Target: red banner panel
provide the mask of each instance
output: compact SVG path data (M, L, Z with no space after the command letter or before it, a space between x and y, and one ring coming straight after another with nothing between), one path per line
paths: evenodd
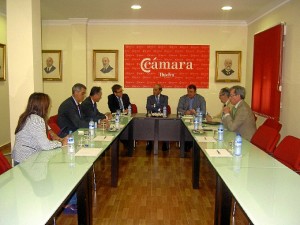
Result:
M165 88L186 88L189 84L193 83L199 88L209 88L209 45L124 45L124 87L129 88L152 88L156 83L160 84Z

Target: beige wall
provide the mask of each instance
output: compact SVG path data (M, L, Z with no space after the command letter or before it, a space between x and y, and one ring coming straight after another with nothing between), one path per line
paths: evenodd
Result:
M0 81L0 96L1 108L0 119L1 123L0 136L0 146L2 146L10 142L10 137L9 112L9 108L8 87L8 82L6 78L6 81ZM2 44L6 44L6 19L5 17L0 15L0 43ZM7 73L6 76L7 78Z
M87 32L77 33L75 35L87 36L87 68L86 75L82 70L80 73L76 71L71 72L71 65L75 63L71 53L72 47L77 45L72 39L70 30L73 25L47 25L43 26L43 49L63 49L63 82L44 82L44 89L53 99L51 114L55 114L60 103L71 94L71 88L76 80L70 77L79 76L86 77L86 81L88 92L92 86L97 85L103 87L103 97L98 107L103 112L108 111L107 101L107 97L111 92L111 86L115 83L124 84L124 44L177 44L210 45L210 50L209 89L199 89L198 93L202 94L207 100L207 111L213 114L219 112L221 106L218 97L219 89L225 86L233 85L233 83L215 83L215 51L226 50L242 50L242 80L241 85L245 84L246 73L247 35L247 27L242 25L238 26L194 25L184 25L180 26L163 24L152 25L108 24L104 25L98 24L93 24L87 26ZM93 81L92 69L93 63L93 50L119 50L119 82L105 81ZM131 102L137 104L139 112L145 112L146 97L152 93L152 88L125 88L125 92L130 96ZM186 89L177 89L165 88L162 93L169 96L169 103L173 113L176 113L177 104L180 96L186 93ZM76 41L82 40L77 37ZM82 45L82 42L77 44Z
M285 45L283 57L282 95L281 99L282 105L280 120L283 125L281 133L281 136L292 135L300 137L300 130L297 126L300 121L300 105L298 104L300 97L300 78L299 74L300 68L300 28L299 24L300 18L299 10L300 6L300 1L296 0L293 0L286 4L259 20L251 24L248 29L248 44L247 67L247 74L249 74L246 79L246 88L251 91L252 85L252 73L253 51L253 38L254 34L261 31L278 24L281 22L286 22L287 26L287 34L285 38ZM249 90L247 100L251 95Z

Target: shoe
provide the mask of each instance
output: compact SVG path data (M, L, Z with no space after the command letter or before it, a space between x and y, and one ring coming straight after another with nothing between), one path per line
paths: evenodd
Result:
M168 151L169 150L168 146L166 142L163 142L162 149L162 151Z
M146 150L149 151L153 150L152 149L152 142L147 142L146 146Z

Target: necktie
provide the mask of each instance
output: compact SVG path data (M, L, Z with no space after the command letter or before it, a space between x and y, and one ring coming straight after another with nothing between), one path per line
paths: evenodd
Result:
M194 99L192 98L193 99L189 99L189 110L193 109L193 103Z
M121 110L124 109L123 102L122 103L122 98L118 98L119 102L119 105Z
M154 97L156 98L156 103L159 104L159 97L158 96Z
M234 119L237 109L238 108L234 107L232 109L232 118Z
M78 104L77 106L80 119L81 118L80 105Z
M94 103L93 106L93 110L95 113L96 109L96 103Z

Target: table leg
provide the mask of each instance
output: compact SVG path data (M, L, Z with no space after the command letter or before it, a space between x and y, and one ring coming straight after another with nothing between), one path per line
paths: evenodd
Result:
M154 129L154 155L157 155L158 153L158 139L159 129L158 131L159 127L159 120L157 120L159 119L155 120Z
M117 187L118 185L119 166L119 138L116 138L112 144L111 147L111 186L113 187Z
M82 179L77 189L77 207L78 221L78 225L91 225L93 224L92 217L92 185L91 187L92 179L92 173L91 168Z
M193 142L192 159L193 164L192 167L192 179L193 189L199 189L199 185L200 167L200 149L198 145L194 140Z
M230 225L231 206L232 200L232 195L231 193L219 175L217 175L216 185L215 208L215 214L214 225Z
M134 145L133 132L133 119L132 121L131 119L130 124L128 124L128 151L127 155L131 157L133 154Z

